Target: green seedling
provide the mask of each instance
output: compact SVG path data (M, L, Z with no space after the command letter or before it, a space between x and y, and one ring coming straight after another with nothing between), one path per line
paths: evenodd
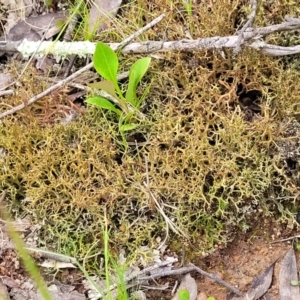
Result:
M102 291L98 285L95 282L89 275L83 266L77 262L77 264L81 271L84 273L85 277L91 284L95 289L101 296L103 300L110 300L115 299L111 292L111 287L115 285L117 292L117 299L122 300L128 300L127 288L125 280L125 265L119 265L113 258L110 252L109 247L109 234L107 221L106 214L104 218L105 227L103 232L104 252L104 268L106 287L106 291ZM111 267L113 268L113 272L116 274L118 283L112 285L111 272Z
M2 207L1 207L5 220L7 220L8 231L12 240L14 243L18 252L19 256L22 260L24 264L24 267L36 284L37 288L44 300L53 300L42 277L41 276L39 271L34 261L31 257L27 251L24 243L16 230L10 221L10 217L8 212ZM0 197L0 204L4 198L7 192L3 191ZM5 299L2 294L0 292L0 299Z
M185 289L183 289L179 291L178 294L178 298L181 300L189 300L190 298L189 291Z
M193 11L193 5L192 0L182 0L183 5L187 12L189 16L191 16Z
M52 5L53 5L53 1L51 0L46 0L45 3L46 6L49 7Z
M79 26L76 30L74 35L76 38L76 40L83 40L88 41L92 40L95 36L95 31L97 30L91 31L88 26L90 17L89 9L89 5L88 1L82 0L77 0L75 1L69 1L70 9L70 14L69 21L68 23L77 18L81 20Z
M299 286L299 281L297 280L292 280L291 283L292 286Z
M189 19L189 24L190 22L189 28L191 33L195 32L194 31L194 23L191 17L192 17L193 13L193 1L191 0L182 0L182 3L188 15Z
M109 110L117 114L119 121L119 130L122 136L124 142L125 142L124 133L132 130L138 127L140 125L132 121L135 114L144 100L149 90L148 88L140 99L139 97L138 99L136 91L138 85L148 69L151 59L149 58L142 58L136 61L131 67L129 73L129 80L126 92L124 97L121 86L120 88L117 77L119 65L118 56L110 47L103 43L97 43L93 59L95 69L105 80L91 85L92 88L103 90L114 98L118 104L113 103L104 97L96 96L91 97L86 100L87 103L94 105L103 109Z

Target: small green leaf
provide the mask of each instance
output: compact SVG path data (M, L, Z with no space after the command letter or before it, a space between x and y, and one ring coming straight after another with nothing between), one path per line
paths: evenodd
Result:
M61 29L61 27L62 29L65 24L63 21L60 20L56 22L56 24L57 28ZM47 3L46 5L48 6Z
M45 3L46 6L48 7L52 5L53 1L51 0L46 0Z
M134 129L138 127L139 125L140 124L132 123L130 124L125 124L120 126L119 129L121 132L129 131Z
M215 300L215 298L213 297L209 297L205 300Z
M91 97L86 100L87 103L97 106L101 108L103 108L114 112L118 114L119 115L121 114L120 110L119 110L108 100L104 98L96 96L97 97Z
M96 70L101 76L107 80L112 81L116 86L117 84L117 74L119 62L118 64L118 58L115 52L107 45L103 43L97 43L95 50L94 57L93 55L94 66Z
M127 101L135 107L136 107L137 103L136 90L138 84L141 80L142 78L145 74L148 69L149 65L151 61L151 58L142 58L135 62L131 67L129 73L129 82L127 91L125 97Z
M190 298L189 291L185 289L181 289L183 290L179 290L178 293L178 298L181 300L189 300Z
M299 286L299 281L297 280L292 280L291 283L292 286Z

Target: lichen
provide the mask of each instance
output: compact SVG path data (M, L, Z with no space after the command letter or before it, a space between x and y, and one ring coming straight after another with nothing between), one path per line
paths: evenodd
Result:
M78 42L48 41L39 42L29 41L25 39L18 45L17 49L25 58L29 57L33 55L37 57L42 57L46 55L51 54L59 61L71 55L77 55L80 57L86 57L93 54L95 50L95 44L88 41Z

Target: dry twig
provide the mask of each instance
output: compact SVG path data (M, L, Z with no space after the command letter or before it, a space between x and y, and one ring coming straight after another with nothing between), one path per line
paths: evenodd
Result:
M7 90L3 91L0 91L0 97L3 96L8 95L12 95L13 94L13 90Z
M170 51L196 51L208 49L236 48L240 41L241 34L222 37L200 38L195 40L185 39L174 41L151 41L130 43L122 49L121 53L146 53ZM262 40L262 37L273 33L300 29L300 19L286 16L285 21L280 24L256 28L244 26L242 37L244 46L256 49L266 55L275 56L289 55L293 54L300 53L300 46L284 47L268 44ZM43 55L44 51L57 55L59 55L63 48L63 53L65 53L67 47L69 52L67 55L78 54L78 49L82 48L86 54L93 54L96 44L88 42L72 42L69 46L64 42L56 42L56 43L45 41L42 44L36 54ZM7 47L15 52L21 50L22 44L14 42L7 42L4 46L0 44L0 51L9 51L5 48ZM27 41L23 43L27 51L29 47L33 49L37 48L38 42L29 42ZM108 45L114 50L119 49L125 45L122 43L109 43ZM33 53L25 52L29 55Z
M211 274L192 264L189 264L191 265L187 267L183 267L178 269L166 271L148 276L140 277L139 280L143 281L152 280L158 278L169 276L180 275L187 273L189 273L195 271L202 275L207 277L224 286L231 291L236 294L240 296L243 294L236 288L226 282L220 278L215 274Z
M11 109L0 114L0 119L7 116L12 114L22 109L27 105L31 105L32 104L43 97L49 94L55 90L61 87L74 79L84 72L90 69L94 66L93 62L92 62L87 65L79 70L68 77L62 80L56 84L47 89L43 92L39 94L28 100L26 104L24 103L21 104ZM132 40L156 24L161 21L164 16L164 14L163 14L139 30L135 33L131 35L127 38L121 43L119 43L115 50L119 49L124 46L131 42Z
M273 244L287 241L294 240L297 238L300 238L300 235L299 234L297 235L283 239L277 240L270 242L270 244Z
M257 0L253 0L251 1L252 6L251 15L250 13L249 18L248 20L241 30L240 30L238 34L239 36L236 47L234 48L233 53L236 54L240 52L241 50L241 45L243 44L244 40L244 33L248 28L252 27L255 19L257 8Z

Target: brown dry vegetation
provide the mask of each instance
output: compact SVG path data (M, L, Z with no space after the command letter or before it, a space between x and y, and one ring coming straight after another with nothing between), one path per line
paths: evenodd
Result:
M152 59L151 67L139 88L140 94L151 83L150 92L140 110L148 117L135 132L128 135L129 148L124 147L113 114L88 106L76 120L66 125L59 124L60 118L70 111L70 104L64 91L60 91L1 121L0 145L2 149L0 176L1 188L7 190L8 203L11 213L32 215L35 221L42 224L41 243L60 252L79 258L98 252L102 247L102 235L105 215L108 221L112 253L116 254L124 247L133 258L139 245L157 246L155 239L166 235L166 224L142 187L146 177L145 160L147 156L151 190L163 207L168 217L189 236L188 257L214 249L216 244L225 244L233 239L237 230L246 231L251 228L252 220L272 216L279 222L294 227L299 204L299 184L298 171L300 125L297 120L300 98L299 69L298 56L279 58L266 57L252 50L245 49L235 57L227 50L223 52L211 51L160 54L160 59ZM106 42L119 41L163 12L168 15L162 22L142 35L139 40L181 39L185 37L185 30L189 29L193 38L232 35L241 27L250 11L249 1L196 1L193 15L188 15L180 0L130 1L122 9L117 23L94 39ZM294 1L280 0L260 5L255 24L265 26L281 22L286 14L296 16L300 11ZM45 89L47 83L36 79L36 70L29 68L13 96L1 100L1 112L26 100ZM281 45L297 43L290 33L272 35L268 40ZM172 249L178 251L185 240L171 232L168 242ZM120 55L121 68L125 70L137 59L136 55ZM17 72L20 66L10 65L10 69Z

